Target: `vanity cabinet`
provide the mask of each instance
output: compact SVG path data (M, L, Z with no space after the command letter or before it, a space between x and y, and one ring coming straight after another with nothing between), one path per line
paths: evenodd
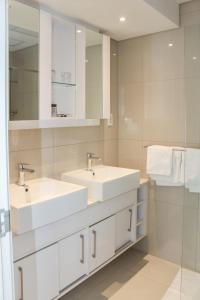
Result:
M59 290L61 291L75 281L83 276L87 274L87 260L88 230L85 229L62 240L58 242L58 249L59 271L59 279L60 277Z
M53 244L55 245L50 246L14 263L15 285L15 300L49 300L55 298L59 293L59 280L58 269L57 248L57 244Z
M135 242L136 240L136 218L137 220L136 213L137 213L136 208L137 210L136 205L132 206L131 206L121 211L116 214L116 250L118 250L129 242Z
M111 258L115 253L115 216L112 216L96 224L92 225L89 229L89 269L90 273L92 271Z

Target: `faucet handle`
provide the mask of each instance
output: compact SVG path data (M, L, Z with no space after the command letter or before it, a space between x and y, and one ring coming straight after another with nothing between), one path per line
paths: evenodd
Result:
M87 158L93 158L91 157L95 156L95 154L91 152L88 152L87 154Z
M18 168L21 170L23 170L25 166L29 166L31 164L27 163L18 163Z

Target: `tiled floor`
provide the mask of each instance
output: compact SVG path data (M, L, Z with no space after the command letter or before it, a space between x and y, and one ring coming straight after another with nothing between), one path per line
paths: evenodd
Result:
M180 267L174 264L150 255L146 255L133 249L131 249L125 253L106 267L100 271L62 298L62 300L141 300L161 300L168 291L168 289L171 285L179 271ZM179 300L179 298L165 298L165 300Z
M165 295L162 300L199 300L200 298L200 274L186 269L180 269Z

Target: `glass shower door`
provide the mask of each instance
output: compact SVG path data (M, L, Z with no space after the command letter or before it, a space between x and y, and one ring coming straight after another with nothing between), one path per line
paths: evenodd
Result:
M200 155L200 17L198 23L184 27L184 41L185 45L184 70L185 74L184 79L184 86L186 114L186 147L192 150L187 150L187 160L185 172L185 182L186 180L185 196L183 206L183 230L182 235L183 239L182 250L182 264L180 280L181 299L196 300L200 300L200 208L199 204L200 188L200 179L198 179L198 172L200 174L200 162L198 162L198 158ZM196 156L197 158L195 163Z

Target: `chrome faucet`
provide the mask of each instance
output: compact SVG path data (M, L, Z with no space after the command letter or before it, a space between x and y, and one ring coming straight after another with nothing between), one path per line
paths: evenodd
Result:
M93 167L92 169L93 165L93 161L96 160L101 160L101 158L97 156L93 153L87 153L87 170L89 171L93 171Z
M28 168L24 167L30 165L26 163L20 163L18 164L19 178L17 184L20 186L26 186L25 181L25 173L34 173L35 171L35 170Z

